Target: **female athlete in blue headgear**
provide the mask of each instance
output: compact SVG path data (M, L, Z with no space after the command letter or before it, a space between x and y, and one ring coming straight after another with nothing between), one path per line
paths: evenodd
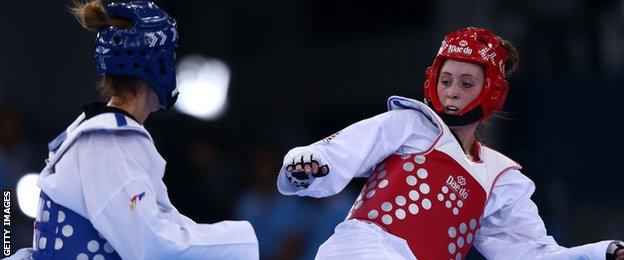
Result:
M143 125L150 113L171 107L177 96L174 65L174 50L178 37L175 20L153 3L144 1L108 4L105 8L99 0L76 5L71 9L84 28L98 32L95 57L99 71L103 74L98 90L110 99L107 104L92 104L83 107L84 112L58 137L49 144L50 155L37 183L42 190L34 231L32 259L258 259L258 243L252 226L246 221L225 221L213 224L198 224L178 212L169 200L166 188L162 180L166 163L155 148L152 138Z

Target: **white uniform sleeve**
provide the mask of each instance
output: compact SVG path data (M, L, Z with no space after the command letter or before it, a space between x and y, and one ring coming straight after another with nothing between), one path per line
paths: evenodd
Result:
M553 238L547 235L545 226L540 216L536 205L530 198L536 188L532 181L517 170L512 170L502 175L493 188L486 206L481 226L475 237L474 245L487 259L605 259L606 249L611 241L604 241L568 248L559 246Z
M150 160L148 150L154 149L150 141L137 134L124 134L90 134L79 139L73 149L78 149L81 180L88 216L93 225L108 241L123 259L258 259L258 243L252 227L248 221L224 221L213 224L198 224L179 213L169 202L164 185L157 185L162 181L152 179L146 170L150 169Z
M327 176L315 179L308 188L299 188L287 180L284 164L280 170L277 182L278 190L285 195L293 195L317 197L324 197L333 195L339 192L355 177L368 177L374 166L390 155L396 152L401 148L407 150L404 152L421 152L430 148L440 131L421 111L408 109L389 111L371 118L360 121L340 131L330 138L322 140L308 146L321 158L322 162L329 165L331 171Z

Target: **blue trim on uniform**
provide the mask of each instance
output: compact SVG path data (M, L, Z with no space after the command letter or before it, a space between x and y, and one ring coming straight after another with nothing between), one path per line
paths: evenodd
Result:
M391 97L388 101L388 110L392 110L392 105L396 106L403 109L411 109L411 107L404 105L399 101L402 99L395 97Z
M394 100L393 103L394 105L404 109L410 109L411 107L403 105L399 100Z
M67 137L67 133L68 132L64 131L62 133L50 142L49 141L48 148L50 152L55 152L57 152L56 151L66 139Z
M119 127L127 125L127 121L124 115L118 113L114 113L116 118L118 128Z

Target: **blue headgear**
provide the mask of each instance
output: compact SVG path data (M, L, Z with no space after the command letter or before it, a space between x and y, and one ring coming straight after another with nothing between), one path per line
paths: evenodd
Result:
M175 103L178 93L176 86L174 59L174 50L178 38L176 21L152 2L142 1L125 3L112 3L106 6L109 16L127 20L133 23L133 27L125 29L110 26L101 28L96 38L96 52L95 56L98 70L103 74L135 76L145 80L158 96L160 105L164 109L169 108Z

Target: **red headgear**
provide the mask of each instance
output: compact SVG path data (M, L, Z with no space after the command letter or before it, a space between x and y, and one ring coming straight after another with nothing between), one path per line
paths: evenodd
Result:
M505 62L507 59L507 53L500 38L488 30L480 28L469 27L452 32L447 35L444 39L437 55L431 67L427 68L426 73L426 81L424 85L424 96L427 102L434 108L437 113L442 114L443 108L437 94L437 84L439 72L445 60L450 59L463 62L475 63L483 66L485 74L484 84L480 94L475 100L458 112L458 116L462 116L476 108L480 107L482 111L482 115L479 119L486 118L491 112L501 110L508 92L508 84L505 78Z

